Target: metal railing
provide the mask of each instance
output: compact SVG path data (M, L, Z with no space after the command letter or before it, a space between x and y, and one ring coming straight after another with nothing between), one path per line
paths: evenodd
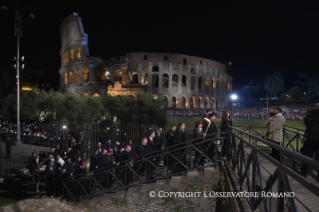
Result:
M290 145L293 140L290 140L283 146L278 145L260 137L235 127L231 127L232 131L230 131L228 137L230 144L227 148L227 160L236 176L241 191L250 192L257 192L259 197L246 197L247 200L252 211L311 211L310 207L303 200L304 198L309 199L319 197L319 189L318 184L313 183L304 178L290 167L286 158L291 158L295 161L306 164L316 170L319 170L319 163L313 159L304 156L296 152L285 147ZM260 142L269 147L278 150L280 153L280 160L278 161L256 146L256 142ZM300 187L304 190L303 194L294 193L294 196L271 198L261 195L274 191L280 194L292 192ZM290 186L293 182L294 187ZM298 137L298 130L296 134Z
M209 166L216 166L216 163L220 161L218 151L213 141L222 140L225 138L215 136L217 137L193 144L195 139L161 150L140 156L124 161L123 160L119 166L112 166L101 168L97 170L80 175L71 177L63 181L63 198L65 198L69 201L79 201L88 198L114 192L121 189L126 190L131 187L141 186L142 184L154 182L154 180L167 180L173 176L182 174L190 171ZM187 160L186 157L191 158L191 155L188 154L194 151L197 158L197 162L195 162L190 159ZM198 163L202 163L204 159L208 162L202 167L196 167ZM166 166L158 165L162 158ZM214 151L214 159L212 158L211 151Z

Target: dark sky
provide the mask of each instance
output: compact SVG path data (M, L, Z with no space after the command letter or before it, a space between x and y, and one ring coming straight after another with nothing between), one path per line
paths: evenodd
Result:
M104 60L114 56L124 56L126 52L142 51L149 52L171 52L203 57L225 63L232 61L233 65L229 68L229 72L234 78L234 89L247 84L252 80L255 83L263 78L265 74L277 71L281 72L288 85L298 72L311 73L318 72L317 63L319 56L319 1L194 1L136 1L130 0L122 1L102 0L98 1L90 0L39 1L24 0L22 4L32 5L35 19L29 19L27 15L29 10L25 9L23 15L23 36L21 40L21 54L26 56L25 66L46 70L44 71L58 83L59 79L58 71L61 63L59 53L61 47L59 30L62 22L71 12L77 12L82 19L84 30L88 34L90 52L92 56L101 56ZM16 54L16 39L14 35L14 16L13 7L7 3L8 11L0 11L0 34L1 38L0 65L11 66L11 57Z

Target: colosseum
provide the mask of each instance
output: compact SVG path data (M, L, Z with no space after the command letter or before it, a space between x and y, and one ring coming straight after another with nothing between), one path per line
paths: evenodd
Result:
M155 98L162 98L166 103L168 107L187 108L205 108L214 109L226 106L229 101L229 94L232 90L232 77L227 74L227 66L218 62L204 58L180 54L168 53L140 52L135 52L127 53L125 57L113 58L106 60L90 56L88 45L88 36L84 31L81 19L76 13L72 13L63 22L60 29L62 47L60 53L61 57L60 80L60 91L67 93L81 93L85 95L99 96L108 95L116 96L125 95L136 96L135 92L140 89L146 92L151 92Z

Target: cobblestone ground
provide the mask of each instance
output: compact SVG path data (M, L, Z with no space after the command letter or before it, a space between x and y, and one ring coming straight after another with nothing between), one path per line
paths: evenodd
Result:
M140 187L130 188L127 192L119 191L113 194L109 194L84 201L80 203L82 207L87 208L91 211L107 212L116 211L126 212L139 211L215 211L217 198L213 197L209 197L208 192L205 198L204 193L206 191L212 191L216 190L216 184L219 177L218 173L214 174L211 178L204 178L203 172L198 172L197 177L192 181L188 180L186 175L174 178L174 183L169 180L158 180L156 183L146 184ZM171 192L198 192L196 197L158 197L158 191ZM150 192L155 191L155 197L150 197Z

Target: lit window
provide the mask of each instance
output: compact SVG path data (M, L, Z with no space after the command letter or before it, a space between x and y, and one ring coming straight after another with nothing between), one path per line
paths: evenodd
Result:
M69 73L69 84L72 84L73 82L73 72L71 70Z
M76 59L80 59L81 57L81 47L79 47L81 46L77 47L76 52Z
M66 52L65 57L65 62L68 63L69 61L69 52Z
M74 61L74 50L72 48L70 51L70 60L73 61Z
M65 73L64 82L66 86L68 83L67 84L68 80L67 73Z
M212 80L212 89L216 89L216 79L214 77Z
M83 72L83 82L88 82L89 80L89 76L88 73L89 75L89 70L87 69L86 68Z

